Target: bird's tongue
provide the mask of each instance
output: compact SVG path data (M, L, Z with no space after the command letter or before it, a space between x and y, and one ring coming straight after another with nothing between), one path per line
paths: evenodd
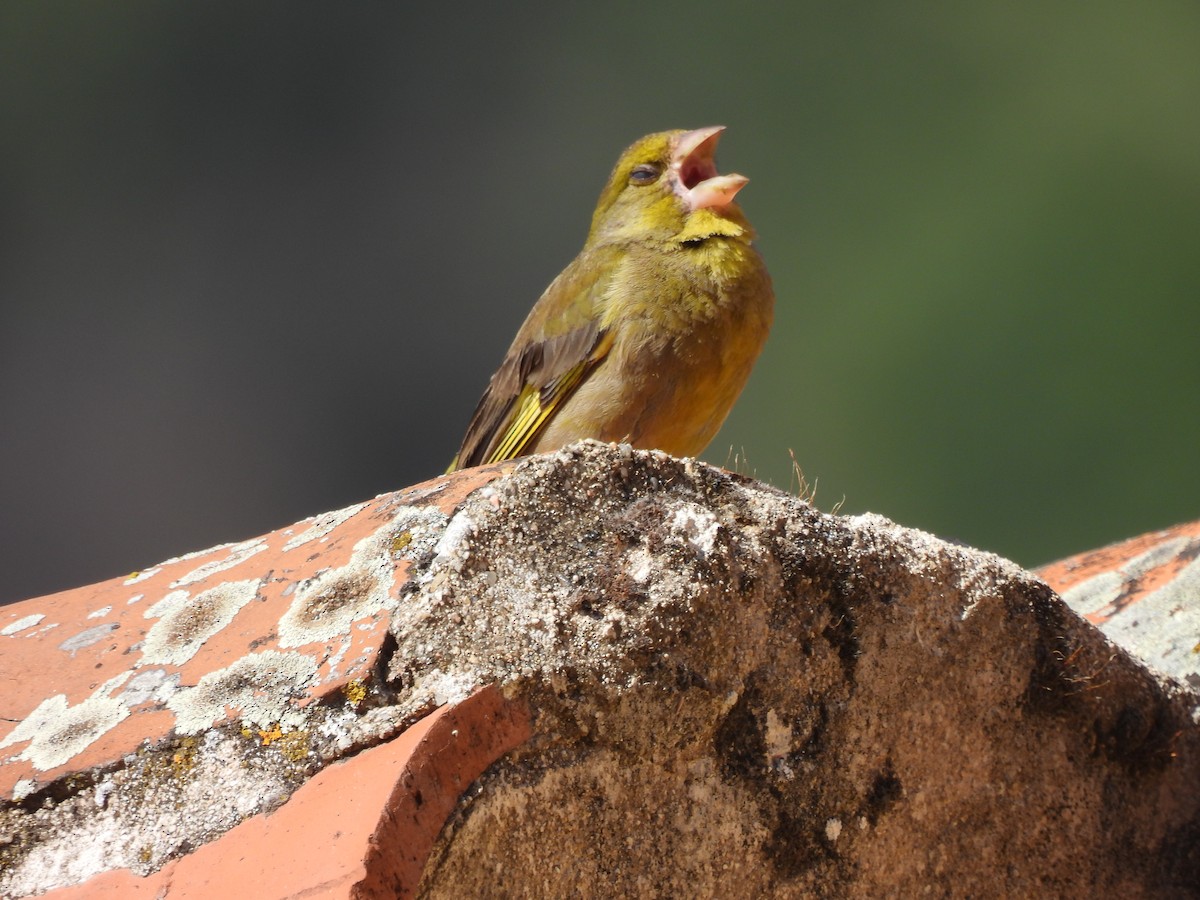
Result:
M737 192L749 182L747 178L738 174L719 175L714 160L715 149L724 126L714 126L684 133L678 136L672 156L672 166L676 179L676 189L693 210L705 208L722 208L732 202Z

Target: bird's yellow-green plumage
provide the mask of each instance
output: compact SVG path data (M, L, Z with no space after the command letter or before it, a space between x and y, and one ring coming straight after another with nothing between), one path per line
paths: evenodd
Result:
M770 279L753 243L753 231L733 197L747 181L741 175L719 175L712 159L721 127L651 134L624 151L599 199L584 248L536 302L483 395L450 470L554 450L582 438L621 441L682 456L698 455L713 438L743 387L771 326L774 299Z

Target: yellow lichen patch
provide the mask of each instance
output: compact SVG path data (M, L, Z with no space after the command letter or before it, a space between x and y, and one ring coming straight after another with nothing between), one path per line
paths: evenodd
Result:
M283 734L278 740L277 746L280 752L284 757L293 762L298 762L307 757L310 747L309 735L307 731L296 731Z
M191 736L182 740L179 746L172 755L171 768L176 777L182 777L189 773L195 765L197 740Z
M341 690L347 700L353 707L357 708L367 696L368 691L365 682L361 679L355 679L342 686Z
M260 730L256 733L261 739L261 746L269 746L274 745L284 757L294 762L301 760L307 756L310 748L309 733L305 730L284 732L280 723L275 723L267 730Z
M194 775L194 771L199 762L198 753L199 741L192 737L185 737L172 749L155 750L145 746L139 748L136 754L142 761L142 769L146 783L154 786L156 791L163 785L185 781Z
M283 737L283 733L279 723L275 723L269 730L261 730L257 732L261 738L263 746L268 746L273 742Z
M396 536L391 543L391 549L392 553L399 553L406 549L412 542L413 536L411 531L405 530Z

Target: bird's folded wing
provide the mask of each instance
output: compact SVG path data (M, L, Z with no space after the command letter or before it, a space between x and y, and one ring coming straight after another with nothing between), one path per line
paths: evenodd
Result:
M450 471L519 457L525 453L548 422L606 355L612 343L611 332L603 331L593 322L573 330L526 346L516 355L510 354L492 379L475 412L459 452L451 466Z

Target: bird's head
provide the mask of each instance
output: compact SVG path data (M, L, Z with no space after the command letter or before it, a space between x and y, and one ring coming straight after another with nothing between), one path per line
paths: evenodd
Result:
M716 126L687 131L678 130L649 135L634 143L622 154L598 201L588 238L588 245L630 240L685 242L719 235L734 236L751 235L749 226L733 198L749 180L740 174L719 175L713 156L724 126Z

